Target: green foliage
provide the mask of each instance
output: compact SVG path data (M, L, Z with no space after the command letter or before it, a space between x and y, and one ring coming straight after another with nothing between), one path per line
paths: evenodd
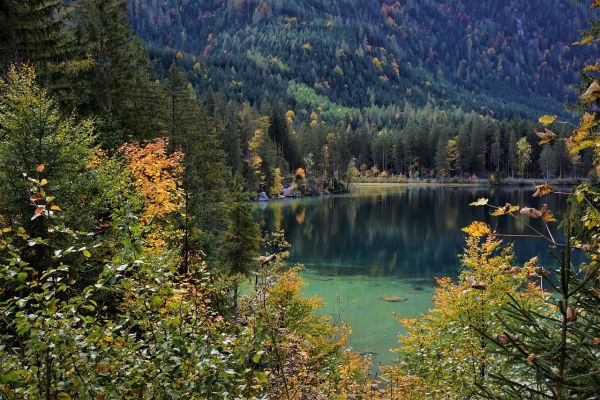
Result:
M562 111L561 103L569 98L569 86L576 81L580 61L593 56L593 49L568 47L564 44L577 39L590 13L570 2L537 0L516 5L507 0L484 4L475 0L415 2L397 2L338 0L327 2L291 0L286 2L249 0L216 3L206 0L193 2L169 0L159 4L148 0L133 0L128 11L135 31L148 43L164 71L179 51L186 63L190 78L202 93L209 89L225 91L229 99L264 104L274 98L288 98L309 113L319 104L328 113L343 115L348 112L366 115L369 108L403 107L407 102L420 108L432 99L438 107L449 108L453 106L502 118L525 115L538 117L545 110ZM192 68L198 61L204 66L200 72ZM282 60L284 68L274 60Z

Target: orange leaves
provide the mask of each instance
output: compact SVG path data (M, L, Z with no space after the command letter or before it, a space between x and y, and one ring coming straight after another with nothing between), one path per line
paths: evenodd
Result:
M493 216L500 216L508 214L519 211L520 207L518 206L514 206L510 203L506 203L504 207L500 207L490 214Z
M36 172L40 173L44 172L45 169L45 165L43 164L41 164L36 167Z
M489 235L492 233L491 227L487 224L483 222L479 221L475 221L470 225L462 229L462 231L473 237L481 237Z
M547 183L542 184L544 185L536 186L536 191L533 195L533 197L540 197L538 198L544 197L554 192L554 189Z
M593 9L600 7L600 0L594 0L591 6L592 10Z
M600 96L600 83L598 80L594 80L594 81L588 88L580 97L580 98L583 102L588 103L596 101Z
M304 180L306 177L306 173L304 168L298 168L295 172L296 177L301 180Z
M541 132L537 131L536 134L541 140L540 140L539 144L542 145L549 143L553 141L557 138L557 134L550 130L546 128L545 132Z
M160 138L147 143L142 144L135 142L124 144L119 150L126 159L128 168L134 178L137 189L142 196L144 208L140 220L143 225L148 225L156 218L161 218L179 210L183 207L182 195L177 183L183 171L183 152L177 151L168 154L168 140ZM156 237L153 244L160 245L164 240ZM164 232L160 237L169 235Z
M553 213L548 208L546 204L544 204L541 209L538 209L526 207L520 210L522 215L535 219L542 219L546 222L556 222Z

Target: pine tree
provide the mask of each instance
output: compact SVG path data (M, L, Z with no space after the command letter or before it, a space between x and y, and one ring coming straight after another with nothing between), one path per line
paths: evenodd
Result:
M161 122L163 101L146 52L143 48L140 41L133 36L127 17L125 0L82 0L77 12L77 22L79 34L93 62L92 67L86 75L85 100L79 109L85 114L100 115L111 122L104 125L108 127L115 126L121 134L120 142L131 136L135 139L152 138L159 134L162 128ZM118 136L115 143L104 143L110 147L120 144ZM114 132L100 132L101 141L105 134L109 136Z
M448 159L447 149L448 143L448 136L446 131L442 131L438 139L435 156L436 164L438 175L444 175L449 172Z
M191 85L174 63L170 68L164 91L167 96L168 112L167 124L172 145L184 151L184 166L183 187L185 202L185 213L181 222L184 233L184 241L182 249L182 270L187 271L192 258L202 249L206 252L212 249L217 231L223 223L220 210L224 195L224 190L228 172L225 162L225 155L221 148L215 131L206 116L202 114L193 89Z
M75 39L75 33L68 22L71 7L63 7L63 0L0 0L0 71L6 72L10 64L27 64L35 67L39 81L62 105L70 110L74 108L80 101L79 86L81 75L90 68L90 60L85 56L85 52Z
M249 197L243 188L244 183L243 179L240 175L236 175L233 180L232 189L226 205L226 218L228 223L227 228L224 234L221 247L221 256L228 273L231 275L237 275L248 276L255 265L259 253L260 235L259 228L252 215L252 206L249 201ZM233 289L234 304L237 304L238 290L238 283L236 282Z

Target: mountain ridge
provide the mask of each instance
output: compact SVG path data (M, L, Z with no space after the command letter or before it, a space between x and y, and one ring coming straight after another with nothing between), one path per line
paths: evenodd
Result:
M326 3L310 0L268 0L175 1L129 0L128 7L130 20L136 33L145 40L158 66L159 74L164 75L173 58L180 58L192 83L201 92L222 91L231 99L261 104L267 99L282 98L308 115L313 108L326 107L334 118L352 118L354 113L391 108L400 110L406 103L419 107L429 104L444 108L455 107L503 118L518 116L531 117L545 111L561 112L564 104L574 98L570 88L578 79L577 72L584 63L594 63L595 45L581 49L567 44L580 38L578 32L588 16L587 11L570 2L536 0L527 2L512 0L480 3L474 0L382 1L335 0ZM567 26L551 23L566 19L573 21Z

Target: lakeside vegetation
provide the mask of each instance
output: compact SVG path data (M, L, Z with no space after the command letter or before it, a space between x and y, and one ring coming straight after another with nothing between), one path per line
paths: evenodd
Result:
M578 106L582 119L574 130L562 116L544 115L536 123L520 118L503 119L423 101L419 107L405 103L395 126L329 120L328 110L317 107L304 117L283 102L267 108L227 98L228 90L200 95L184 72L189 58L174 55L160 80L141 41L133 35L123 0L0 1L0 397L6 399L333 399L415 399L486 398L509 399L586 399L600 396L600 295L599 288L600 222L600 135L598 131L600 94L597 65L584 66ZM280 194L289 183L303 194L343 190L360 176L385 179L384 172L415 178L492 176L503 177L586 177L572 192L560 192L547 183L539 185L533 197L562 196L570 207L562 222L566 239L560 239L553 210L478 200L472 206L487 207L494 217L523 219L529 236L545 241L557 255L556 265L539 265L537 258L520 265L511 246L501 240L512 232L495 232L484 222L476 221L464 229L466 241L459 280L440 279L434 294L434 308L420 319L400 321L409 331L399 339L399 364L384 367L380 376L371 376L369 359L348 350L349 327L317 313L319 299L301 297L300 266L288 267L289 246L282 231L262 234L252 214L251 198L255 193ZM596 21L579 44L595 48L600 24ZM240 17L257 5L250 1L226 2ZM252 293L241 297L239 287L242 281L252 281ZM572 261L573 251L586 254L585 262L576 266ZM312 92L298 86L295 96L312 96ZM558 55L557 70L572 68ZM513 76L520 82L529 75L517 71ZM389 10L391 25L395 24L395 10ZM586 3L598 9L599 1Z

